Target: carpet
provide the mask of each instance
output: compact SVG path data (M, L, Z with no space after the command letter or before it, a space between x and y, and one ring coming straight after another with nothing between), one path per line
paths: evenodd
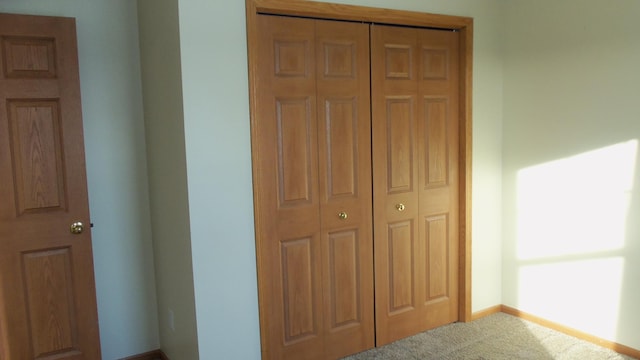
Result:
M415 335L378 348L373 349L344 358L344 360L367 360L371 359L388 360L420 359L457 360L482 360L527 359L543 360L548 359L577 360L626 360L633 359L610 350L504 313L498 313L467 323L454 323Z

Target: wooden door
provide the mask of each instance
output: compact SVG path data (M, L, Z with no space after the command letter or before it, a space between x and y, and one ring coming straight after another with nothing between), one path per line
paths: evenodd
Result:
M371 153L369 51L369 35L368 26L364 24L323 21L316 21L317 84L319 168L321 215L321 241L322 247L325 343L325 359L334 359L374 347L373 255Z
M250 64L256 73L256 105L252 112L252 151L254 174L254 195L261 334L263 357L267 359L335 359L373 346L373 278L372 269L370 141L368 42L367 25L259 15L257 19L258 43L257 63Z
M373 25L371 32L372 112L375 261L376 326L376 342L379 346L413 334L458 320L458 83L458 32Z
M100 352L85 170L75 27L74 19L0 14L0 200L0 342L0 359L100 359ZM71 234L70 225L77 222L84 223L84 232Z

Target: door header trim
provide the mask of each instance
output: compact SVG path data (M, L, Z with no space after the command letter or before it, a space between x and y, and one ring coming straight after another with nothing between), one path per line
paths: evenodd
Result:
M288 0L247 0L247 6L255 9L254 13L278 15L284 15L336 20L342 20L395 25L453 29L462 29L473 25L473 19L469 17L433 14L389 9L318 2L314 1Z

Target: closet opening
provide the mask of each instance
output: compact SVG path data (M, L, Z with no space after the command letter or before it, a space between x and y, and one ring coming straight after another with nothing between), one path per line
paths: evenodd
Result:
M471 71L473 22L470 18L304 1L247 0L247 29L256 246L262 355L266 359L335 359L451 322L471 320Z

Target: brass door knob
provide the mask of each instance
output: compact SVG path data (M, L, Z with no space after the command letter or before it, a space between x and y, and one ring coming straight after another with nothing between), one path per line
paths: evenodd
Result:
M396 205L396 209L401 212L405 210L405 208L406 208L404 204L400 203Z
M71 224L70 228L70 232L73 234L81 234L84 230L84 226L82 222L75 222Z
M340 212L338 215L339 219L343 220L347 219L348 216L346 212Z

